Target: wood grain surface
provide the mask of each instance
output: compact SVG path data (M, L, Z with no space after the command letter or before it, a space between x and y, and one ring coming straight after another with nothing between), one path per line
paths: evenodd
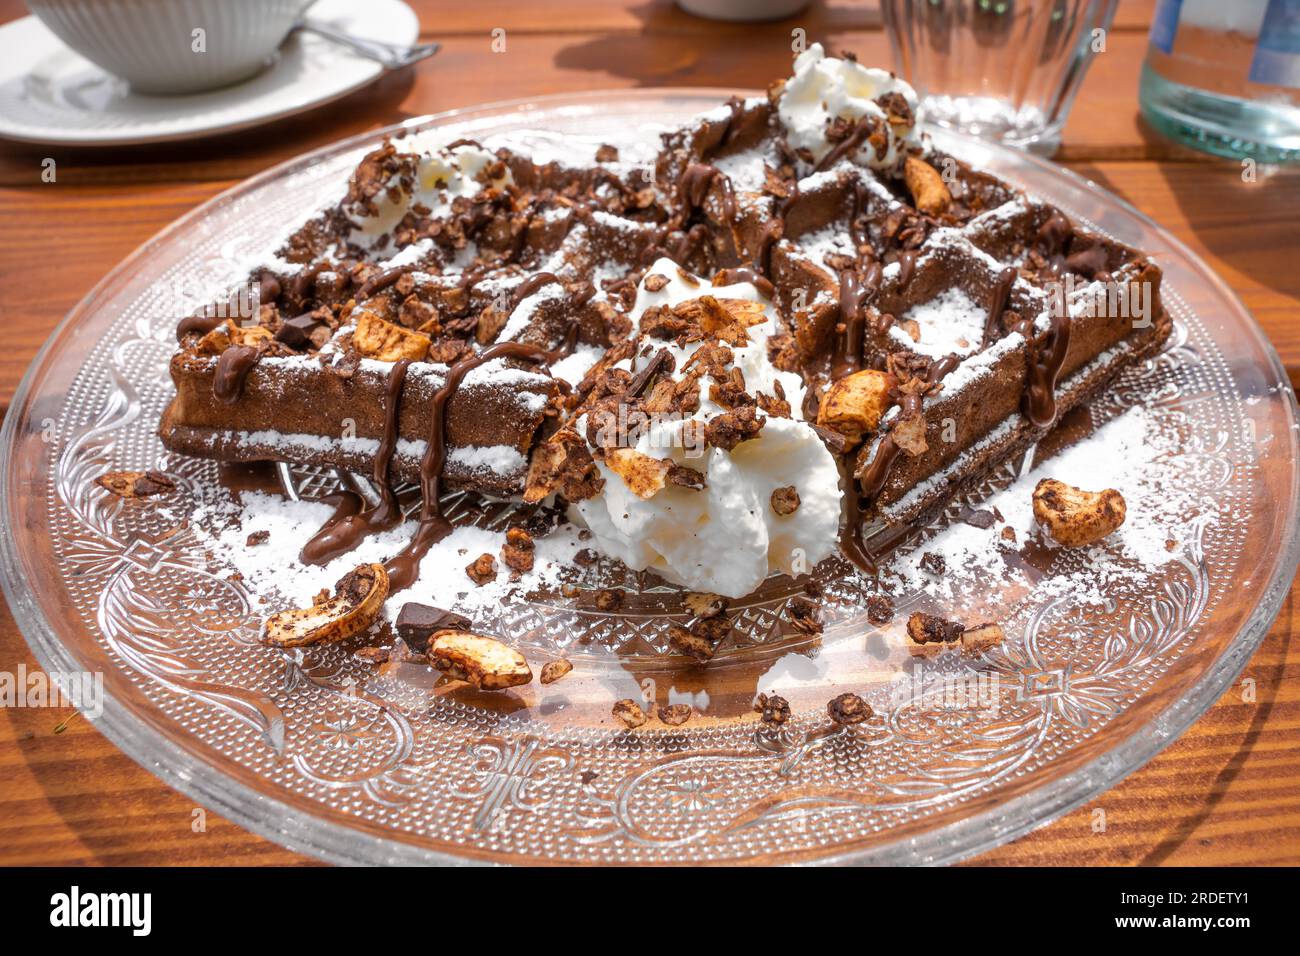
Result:
M336 139L418 115L498 100L564 92L645 86L761 87L788 63L790 31L797 26L835 50L854 49L867 62L888 63L889 51L875 4L820 1L791 21L746 27L693 19L665 0L569 0L449 4L415 2L424 37L445 44L440 55L324 108L267 127L193 143L154 147L79 150L0 143L0 399L6 408L31 358L57 322L114 265L164 225L220 191L289 157ZM1094 802L971 864L1300 864L1300 658L1295 585L1280 615L1243 677L1255 681L1253 702L1236 686L1165 752ZM1069 119L1058 160L1139 207L1202 255L1246 302L1277 347L1294 385L1300 376L1300 174L1282 171L1244 184L1239 166L1176 147L1147 128L1138 115L1137 86L1152 3L1124 1ZM66 711L0 709L0 864L299 864L312 863L205 811L205 827L195 827L196 806L115 749L81 717ZM0 610L0 671L36 666L7 608ZM20 1L0 0L0 23L26 14ZM57 160L57 183L41 183L41 161ZM506 52L491 53L491 30L506 29ZM1096 809L1106 813L1105 832L1093 832Z

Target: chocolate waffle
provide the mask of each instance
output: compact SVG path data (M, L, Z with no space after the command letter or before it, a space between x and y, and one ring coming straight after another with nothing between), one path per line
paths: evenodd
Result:
M594 402L631 402L667 380L671 369L636 363L655 337L637 322L651 264L665 259L726 289L741 283L775 306L781 328L766 340L774 367L800 376L805 386L791 417L811 423L841 467L844 509L842 547L847 557L870 566L861 531L873 523L906 524L942 505L956 490L1041 437L1067 410L1104 389L1123 368L1160 349L1171 328L1159 301L1159 269L1140 253L1078 227L1060 212L929 146L915 128L915 97L893 77L818 57L765 96L732 100L665 137L654 165L624 163L607 147L583 163L538 163L514 150L397 139L364 156L338 206L304 224L252 279L260 295L252 322L231 321L219 307L181 320L171 371L178 392L159 427L164 444L173 451L225 460L278 459L369 473L383 490L399 479L420 482L424 501L414 542L389 572L409 583L421 555L447 531L436 504L443 484L500 497L592 499L610 479L600 448L584 448L577 473L556 472L557 441ZM336 517L322 533L321 555L336 556L357 536L402 520L386 491L384 504ZM868 104L823 117L839 101L808 84L827 63L876 85Z

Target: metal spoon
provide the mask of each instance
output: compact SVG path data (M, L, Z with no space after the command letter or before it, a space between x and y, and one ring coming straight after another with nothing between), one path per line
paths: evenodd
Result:
M301 18L291 28L290 35L297 31L310 32L346 47L363 56L377 61L387 70L397 70L434 55L441 48L439 43L419 44L407 47L359 37L342 32L328 25Z

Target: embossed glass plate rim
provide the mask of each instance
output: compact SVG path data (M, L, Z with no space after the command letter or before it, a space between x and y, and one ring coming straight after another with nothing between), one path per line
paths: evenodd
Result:
M1280 528L1292 528L1257 603L1237 633L1187 693L1104 752L1065 775L993 808L913 836L865 848L850 848L816 857L818 863L930 864L954 862L995 847L1054 820L1119 782L1174 741L1220 696L1249 660L1280 610L1300 560L1300 531L1295 527L1300 504L1300 467L1295 466L1300 415L1280 358L1240 299L1191 249L1136 208L1077 173L1028 154L935 129L934 136L1024 164L1087 193L1101 192L1106 202L1158 239L1237 314L1234 326L1249 330L1254 346L1263 354L1291 416L1287 450L1292 466L1292 490ZM194 750L177 745L107 692L102 716L93 724L117 747L164 782L242 826L288 848L337 863L430 863L461 864L490 862L471 849L460 854L409 843L376 832L376 827L363 819L342 823L257 791L202 758L203 743L192 738ZM441 112L360 134L289 159L218 194L160 231L109 272L69 313L38 352L15 393L0 433L0 445L8 454L15 447L38 373L44 369L57 343L101 300L131 278L132 267L146 261L150 253L211 211L315 161L353 150L388 135L420 128L525 113L609 111L618 103L685 101L695 110L709 108L736 90L714 88L647 88L525 98ZM10 467L0 468L0 582L19 628L42 667L51 672L80 670L80 662L43 615L22 572L14 536Z

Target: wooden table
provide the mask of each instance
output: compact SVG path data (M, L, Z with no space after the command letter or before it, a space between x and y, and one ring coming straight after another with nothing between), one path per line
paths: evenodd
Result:
M422 37L445 44L439 56L318 111L265 128L194 144L87 151L0 144L0 331L0 401L7 405L28 363L51 329L98 278L161 227L221 190L292 155L349 135L421 114L527 95L638 86L761 87L788 64L791 28L799 26L833 50L853 49L869 64L890 61L875 5L821 0L792 22L746 27L716 24L686 16L667 0L551 0L544 4L481 0L467 5L429 2L414 3L422 18ZM1247 704L1235 687L1161 756L1089 805L1020 840L976 859L976 864L1300 864L1300 652L1295 588L1244 676L1256 681L1256 701ZM1134 204L1189 244L1234 287L1265 328L1285 362L1293 384L1300 380L1300 175L1281 173L1244 184L1238 165L1195 154L1162 140L1139 120L1136 96L1152 2L1125 1L1076 103L1058 159ZM168 788L113 747L79 716L60 732L67 711L0 710L0 864L281 864L310 862L209 813L205 832L193 832L191 800ZM0 613L0 671L36 666L7 609ZM0 22L25 14L19 0L0 0ZM43 158L57 160L57 183L41 183ZM505 28L506 52L490 53L492 29ZM1091 809L1106 809L1106 833L1093 833Z

